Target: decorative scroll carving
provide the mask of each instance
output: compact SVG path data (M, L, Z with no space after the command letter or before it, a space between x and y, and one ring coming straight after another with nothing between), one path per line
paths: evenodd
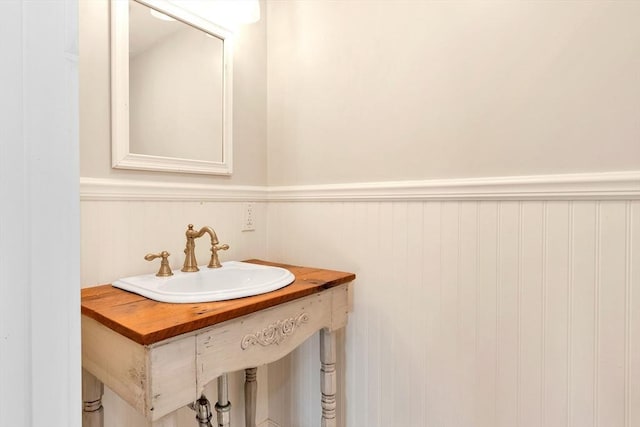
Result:
M249 334L244 336L241 343L241 348L245 350L252 345L259 344L263 346L266 346L274 344L278 345L288 336L293 334L298 327L302 324L308 322L310 316L306 313L302 313L297 316L291 317L287 319L277 321L266 328L253 334Z

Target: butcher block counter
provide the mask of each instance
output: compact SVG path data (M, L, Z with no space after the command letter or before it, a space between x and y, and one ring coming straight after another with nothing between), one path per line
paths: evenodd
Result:
M276 361L292 351L317 331L321 330L322 394L322 424L328 426L335 425L335 330L344 327L347 321L349 283L356 278L353 273L273 263L259 260L249 260L245 262L286 268L296 277L293 283L278 290L260 295L219 302L176 304L158 302L108 285L82 289L81 298L83 357L83 426L87 427L102 426L102 389L104 383L147 418L152 426L175 426L174 411L195 401L209 382L228 372L253 369L252 380L255 381L255 367Z

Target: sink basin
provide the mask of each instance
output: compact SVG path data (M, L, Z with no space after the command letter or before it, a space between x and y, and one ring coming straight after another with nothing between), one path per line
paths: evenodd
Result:
M153 274L134 276L120 279L114 282L113 286L138 294L157 301L173 303L190 303L220 301L256 295L273 291L281 288L293 282L295 278L290 271L282 268L234 261L222 262L222 267L213 269L201 266L199 272L188 272L174 271L174 275L167 277L158 277Z

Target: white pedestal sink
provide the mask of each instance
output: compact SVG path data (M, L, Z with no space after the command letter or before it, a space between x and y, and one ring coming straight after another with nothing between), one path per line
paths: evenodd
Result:
M289 270L278 267L232 261L222 263L222 268L208 268L202 265L199 272L189 272L175 271L173 276L165 277L158 277L153 274L134 276L120 279L114 282L113 286L135 293L160 302L177 303L194 303L226 300L256 295L273 291L281 288L293 282L295 277Z

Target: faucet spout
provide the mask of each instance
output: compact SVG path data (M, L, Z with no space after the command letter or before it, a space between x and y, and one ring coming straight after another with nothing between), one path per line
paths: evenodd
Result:
M181 271L186 272L195 272L199 271L195 254L195 239L199 238L206 234L210 235L211 249L211 253L212 253L208 268L217 268L221 267L217 253L218 250L226 250L230 247L227 244L219 245L219 241L216 233L210 226L205 226L197 231L194 228L193 224L189 224L185 233L186 239L186 246L184 251L185 255L185 260Z

